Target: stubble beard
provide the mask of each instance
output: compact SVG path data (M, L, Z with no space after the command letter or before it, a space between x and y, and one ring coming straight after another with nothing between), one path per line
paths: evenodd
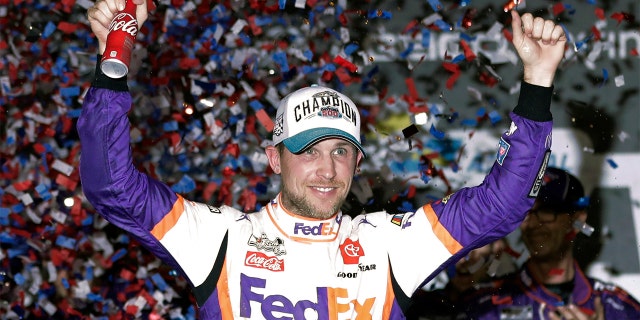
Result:
M282 199L283 205L287 210L305 217L317 219L328 219L341 209L342 204L347 196L343 196L335 202L331 203L326 203L326 206L319 208L315 207L309 200L308 202L304 195L298 195L290 192L285 188L282 189Z

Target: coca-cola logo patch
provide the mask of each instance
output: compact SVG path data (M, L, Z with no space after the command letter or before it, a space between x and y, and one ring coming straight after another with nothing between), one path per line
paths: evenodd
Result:
M245 259L245 266L254 267L252 268L264 269L275 272L280 272L284 271L284 259L280 259L274 256L269 256L263 253L259 252L247 251Z

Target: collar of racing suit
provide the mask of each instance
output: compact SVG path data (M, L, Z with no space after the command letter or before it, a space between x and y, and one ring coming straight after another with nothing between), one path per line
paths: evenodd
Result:
M270 219L283 235L295 241L308 242L330 242L335 240L338 236L342 219L342 212L338 212L331 218L324 220L303 217L288 211L282 206L279 203L281 195L279 194L276 198L269 203L266 208Z

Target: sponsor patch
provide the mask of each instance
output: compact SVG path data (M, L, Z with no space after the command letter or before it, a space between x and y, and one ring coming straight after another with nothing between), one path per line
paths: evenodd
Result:
M365 265L363 264L358 264L358 267L359 271L365 272L366 271L376 270L376 264Z
M453 193L451 194L446 196L442 198L441 202L446 205L450 198L453 194Z
M354 241L348 238L340 246L340 251L343 258L344 264L358 264L360 257L364 256L364 251L360 244L358 240Z
M402 225L402 221L404 217L405 213L400 213L398 214L394 214L392 218L391 219L391 223L395 225L400 226Z
M245 266L253 267L254 268L263 269L275 272L281 272L285 270L284 260L278 258L274 256L269 256L263 253L259 252L247 251L245 259Z
M517 131L518 128L517 125L513 122L512 121L509 129L506 133L507 136L510 136Z
M503 163L508 153L510 148L510 144L506 142L503 138L500 138L499 142L499 146L497 154L497 160L498 164L503 165Z
M286 254L286 250L284 246L284 241L278 237L273 240L269 239L265 233L261 233L263 234L259 237L255 237L257 236L251 234L247 244L256 248L263 251L273 252L277 256Z
M208 208L211 213L220 214L221 212L220 208L209 205L207 205Z
M543 161L539 169L535 179L528 195L530 197L537 197L543 183L544 173L545 173L550 156L551 151L547 150L544 157Z
M332 229L332 225L328 223L320 223L316 225L307 225L303 223L295 223L293 233L297 235L300 234L306 235L321 236L329 236L336 235L337 231Z

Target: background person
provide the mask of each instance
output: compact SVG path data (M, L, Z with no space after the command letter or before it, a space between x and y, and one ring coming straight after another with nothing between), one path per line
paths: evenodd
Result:
M542 187L535 203L520 226L521 236L530 256L518 272L501 279L493 280L490 285L482 288L463 298L461 303L465 306L468 318L477 319L501 319L507 317L513 319L640 319L640 303L621 288L586 276L573 257L574 239L579 232L591 233L590 227L586 224L588 201L581 183L575 176L562 169L548 167L545 173Z

